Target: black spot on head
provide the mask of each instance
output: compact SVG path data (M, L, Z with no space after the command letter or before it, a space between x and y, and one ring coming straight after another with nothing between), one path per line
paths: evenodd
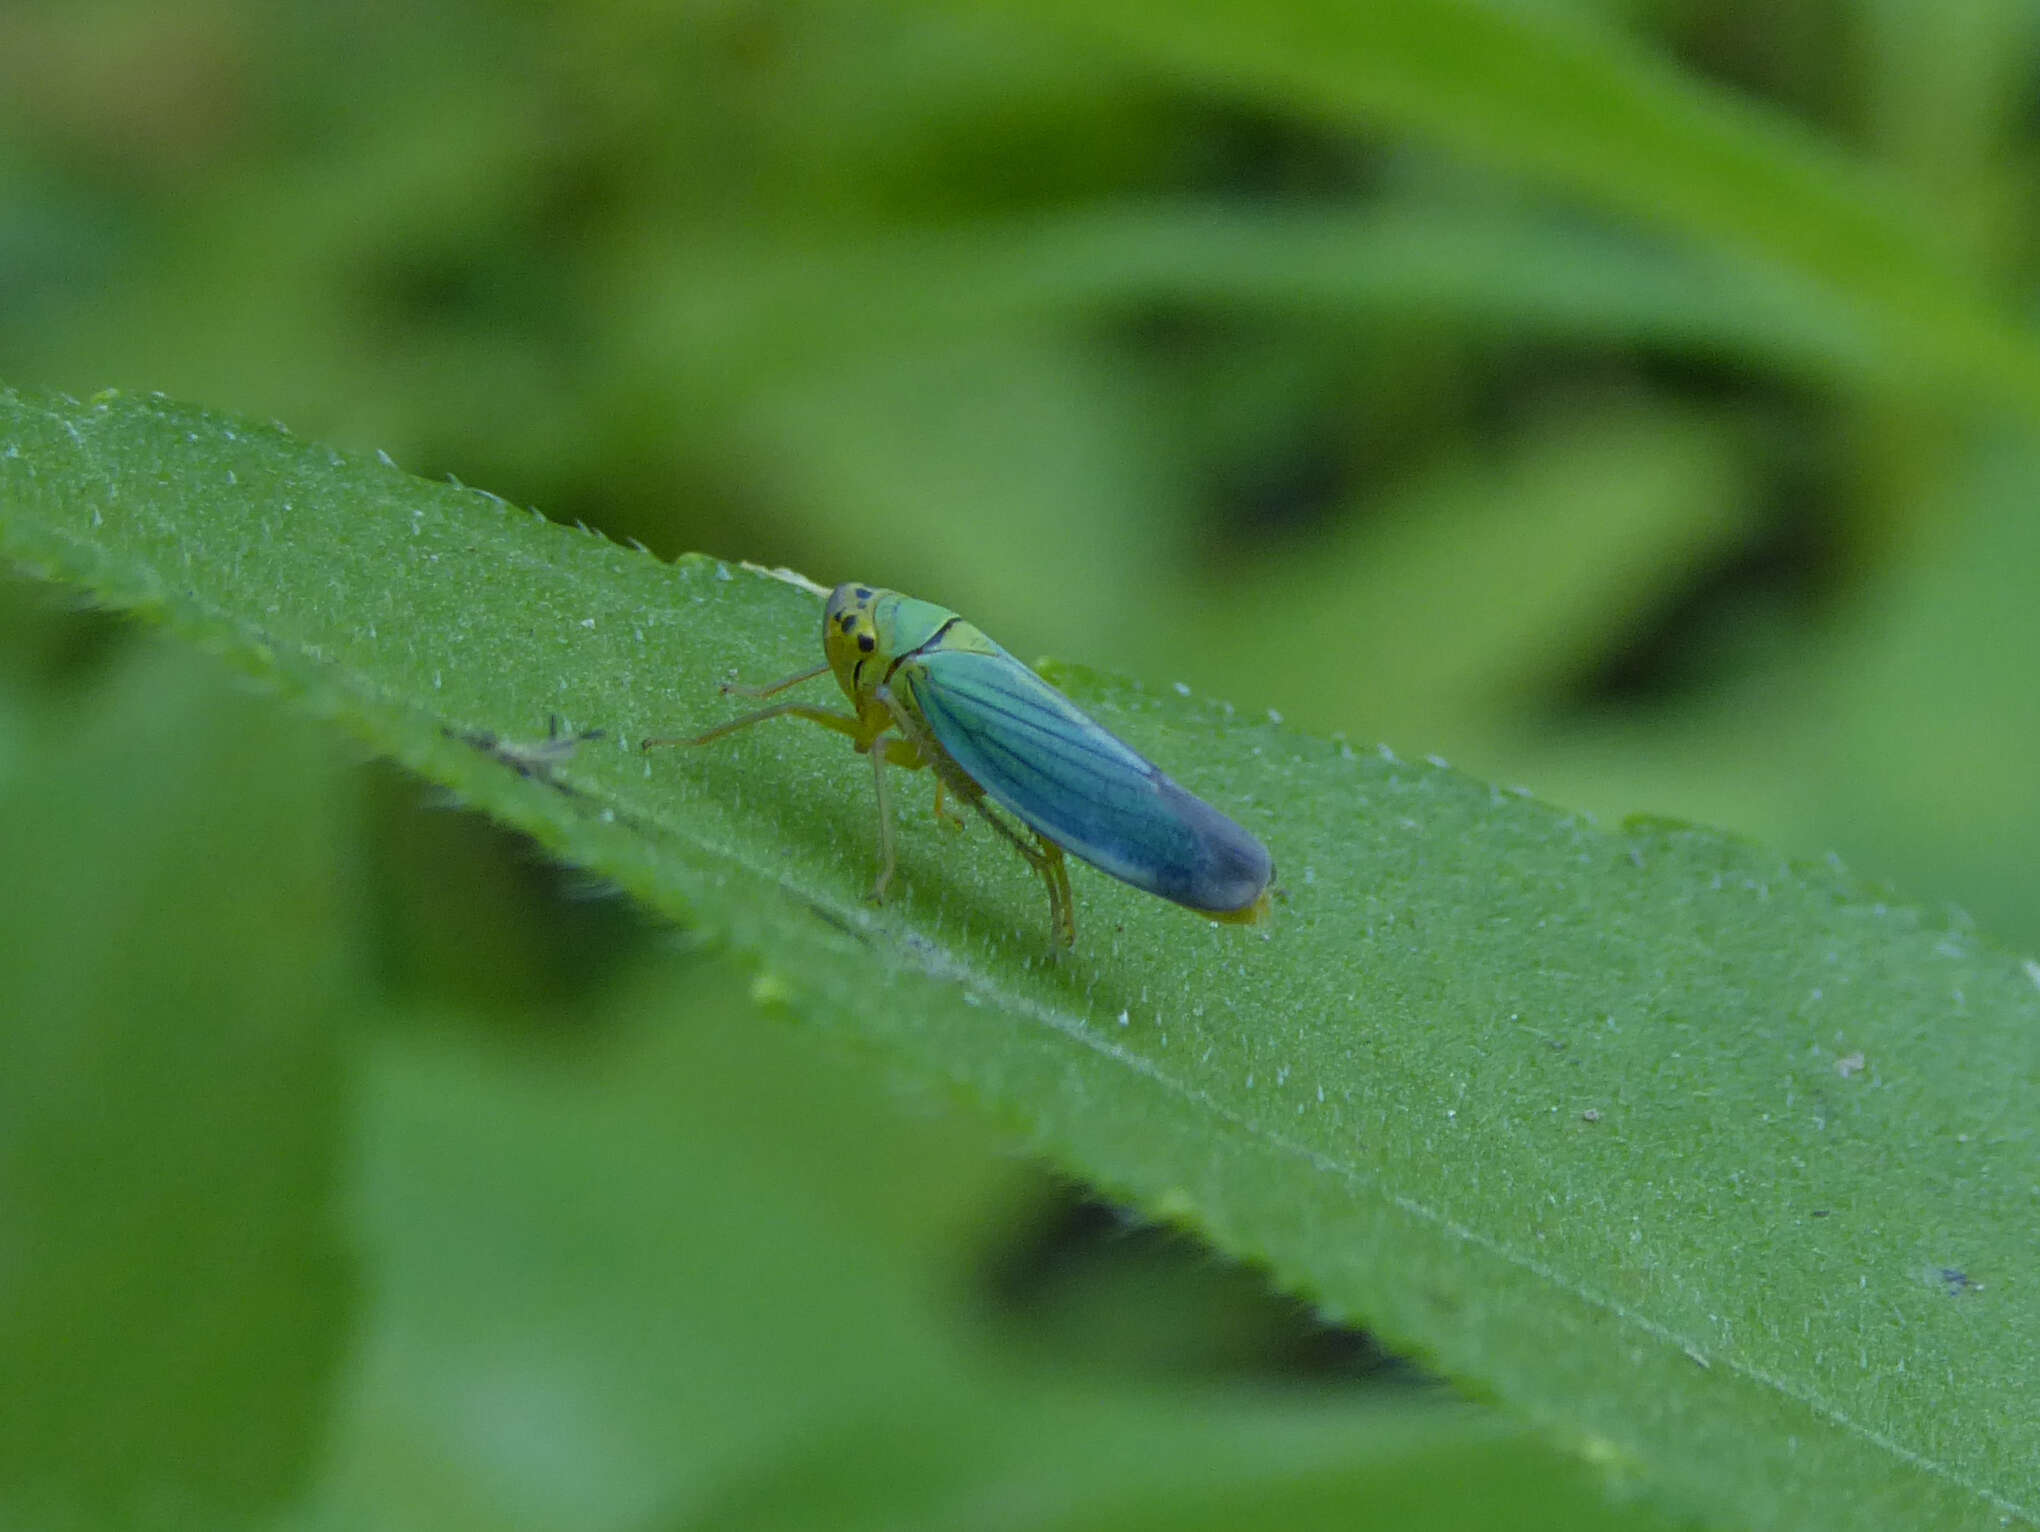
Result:
M839 625L843 632L848 633L852 632L857 624L856 614L847 612L840 615L838 619Z
M858 586L855 591L857 598L861 600L870 600L874 594L871 588L862 586Z
M857 642L861 651L868 654L875 649L875 636L867 631L857 635Z

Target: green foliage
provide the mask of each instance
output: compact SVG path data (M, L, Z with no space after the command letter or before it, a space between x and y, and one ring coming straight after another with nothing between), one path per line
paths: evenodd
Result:
M427 1036L381 1046L366 1074L360 1231L393 1296L375 1319L374 1360L355 1392L323 1508L341 1525L951 1527L999 1504L1028 1525L1230 1525L1272 1499L1301 1528L1348 1525L1353 1505L1412 1498L1448 1462L1455 1482L1427 1513L1440 1524L1507 1514L1526 1488L1546 1499L1535 1526L1619 1525L1584 1466L1556 1457L1521 1430L1433 1391L1235 1395L1208 1386L1162 1391L1085 1364L1072 1371L971 1345L946 1264L978 1201L1013 1178L980 1129L901 1110L865 1062L763 1020L727 969L697 961L661 964L619 987L594 1020L609 1040L562 1085L555 1061L499 1056Z
M9 395L0 429L0 543L76 591L147 612L365 743L269 708L172 641L0 582L0 1315L0 1521L33 1526L1442 1525L1965 1524L2031 1517L2032 984L1979 934L2040 943L2034 330L2036 11L2021 0L1926 8L1857 0L1412 0L1412 4L722 0L700 5L336 7L310 0L24 0L7 14L0 134L0 378L48 390L152 389L224 411ZM1271 841L1289 897L1270 933L1221 932L1078 870L1079 950L1050 965L1038 888L984 835L947 836L903 790L903 886L875 912L869 785L840 743L791 726L646 761L630 741L726 717L713 683L812 662L813 600L736 560L881 581L961 609L1010 646L1144 679L1055 669L1090 706ZM1359 744L1379 739L1618 823L1636 809L1729 827L1779 855L1660 820L1614 833ZM374 451L600 529L608 543L374 463ZM1445 1372L1447 1387L1267 1288L1266 1274ZM1840 858L1938 909L1929 917L1840 873Z
M2033 973L1970 932L1706 831L1646 824L1613 833L1433 765L1412 765L1070 669L1055 674L1088 707L1270 840L1289 893L1272 931L1216 929L1097 877L1079 883L1080 950L1051 962L1032 882L1001 848L915 823L903 843L904 898L869 909L869 807L855 759L793 727L691 757L646 760L631 742L717 717L716 676L782 674L809 658L818 603L799 586L695 558L673 567L464 491L178 406L108 395L82 407L10 394L4 401L0 533L12 558L165 622L730 951L751 972L750 995L918 1083L983 1105L1043 1154L1152 1214L1191 1228L1541 1425L1575 1454L1679 1510L1759 1525L1986 1524L2036 1502L2034 1422L1996 1405L2025 1387L2015 1336L2040 1320L2018 1279L2031 1212ZM458 1177L454 1132L521 1191L565 1205L602 1162L557 1156L592 1106L519 1101L517 1081L435 1086L395 1066L388 1141ZM507 1209L467 1237L430 1208L432 1178L369 1168L377 1226L486 1248L522 1225ZM819 1452L823 1488L734 1489L716 1514L775 1520L781 1494L871 1495L874 1525L899 1503L834 1477L866 1452L869 1425ZM672 1259L623 1196L553 1251L604 1250L598 1270ZM606 733L548 771L513 770L496 740L535 737L547 711ZM602 1300L536 1253L499 1263L574 1325L593 1322ZM630 1145L677 1115L652 1091L615 1126L623 1156L674 1164L693 1151ZM1328 1460L1309 1456L1316 1423L1285 1441L1284 1493L1308 1502ZM1389 1454L1457 1453L1455 1431L1517 1450L1446 1413ZM1221 1478L1193 1411L1166 1441ZM996 1440L1011 1418L946 1413L960 1440ZM906 1475L938 1525L944 1477L909 1464ZM422 1281L466 1295L451 1256ZM458 1318L414 1317L452 1346Z
M1353 7L1330 0L1284 0L1251 9L1220 0L1161 5L1148 0L1066 1L1025 8L1120 40L1133 52L1186 75L1297 110L1403 128L1485 165L1530 175L1583 202L1800 280L1815 304L1851 315L1879 343L1948 378L1981 385L1991 400L2014 400L2029 415L2040 402L2040 356L1977 289L1947 231L1921 218L1896 187L1790 124L1689 79L1599 22L1558 5L1498 7L1471 0L1423 0L1395 6Z
M8 954L6 1026L0 1037L0 1158L9 1260L0 1315L0 1368L11 1381L0 1407L0 1508L14 1525L119 1525L177 1509L243 1516L296 1491L314 1459L356 1292L331 1206L340 1177L344 1030L360 986L347 961L340 777L327 740L245 696L229 695L188 656L153 649L120 665L90 708L38 737L0 781L6 866L27 873L0 904L0 950Z

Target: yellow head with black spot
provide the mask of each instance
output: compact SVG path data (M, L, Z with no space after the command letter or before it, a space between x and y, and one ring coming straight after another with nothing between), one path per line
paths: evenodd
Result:
M823 647L830 668L846 696L859 706L882 677L883 661L877 653L880 643L876 611L878 601L890 593L868 585L853 583L840 584L831 594L824 610Z

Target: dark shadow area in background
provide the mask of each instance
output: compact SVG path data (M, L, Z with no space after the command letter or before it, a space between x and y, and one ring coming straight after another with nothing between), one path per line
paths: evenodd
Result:
M1413 1388L1439 1383L1421 1367L1387 1353L1367 1332L1328 1322L1306 1301L1274 1291L1263 1271L1220 1255L1187 1233L1144 1221L1071 1182L1056 1179L1033 1210L997 1233L980 1260L975 1286L985 1317L1035 1362L1051 1361L1101 1373L1200 1378L1217 1382Z

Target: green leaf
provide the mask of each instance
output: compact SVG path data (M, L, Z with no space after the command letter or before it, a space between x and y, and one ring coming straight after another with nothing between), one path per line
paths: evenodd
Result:
M1901 187L1794 122L1726 89L1711 87L1574 7L1437 0L1352 5L1339 0L1284 0L1249 6L1234 0L1028 0L952 0L943 9L990 13L1094 36L1193 84L1263 101L1282 112L1415 134L1475 163L1526 176L1638 225L1690 240L1699 248L1771 268L1791 285L1809 284L1935 377L2033 414L2040 406L2040 358L2027 331L1985 293L1937 211L1915 206ZM1771 278L1755 282L1768 307Z
M1407 196L1364 208L1183 203L1090 207L952 228L879 232L798 247L751 236L695 253L687 265L650 272L632 295L629 330L615 340L633 378L668 378L693 410L716 412L805 370L843 365L840 358L927 352L984 329L1037 336L1045 324L1087 325L1155 305L1201 306L1231 314L1295 316L1376 333L1389 326L1457 324L1574 341L1648 345L1761 364L1822 382L1895 391L1919 387L1918 359L1819 283L1702 247L1614 234L1570 218L1513 207L1455 207Z
M2040 1506L2040 1418L2024 1408L2040 1297L2025 1281L2035 1220L2036 974L1963 929L1717 835L1672 825L1609 832L1433 765L1412 765L1074 670L1056 673L1089 709L1270 841L1287 894L1271 929L1216 928L1099 877L1079 877L1079 950L1051 961L1039 887L987 836L953 837L902 799L902 888L883 910L862 902L872 867L871 811L861 763L820 732L775 724L697 753L641 757L633 743L729 715L712 684L732 670L764 680L813 664L818 601L810 588L694 558L669 567L493 500L165 402L106 396L87 405L0 396L0 547L29 566L155 616L742 956L760 997L986 1105L1044 1153L1150 1213L1180 1221L1500 1401L1673 1506L1750 1526L1989 1525ZM549 713L608 734L538 772L477 733L531 740Z
M1011 1198L1017 1168L986 1129L912 1091L856 1053L762 1021L734 966L698 953L643 967L604 996L569 1058L483 1048L443 1026L391 1029L364 1061L355 1229L379 1298L357 1343L365 1360L343 1402L314 1526L945 1528L978 1524L991 1504L1009 1527L1233 1526L1272 1501L1285 1527L1351 1526L1355 1504L1398 1506L1400 1525L1462 1526L1509 1515L1516 1526L1638 1528L1636 1509L1609 1503L1591 1466L1555 1452L1522 1427L1424 1385L1226 1388L1179 1377L1155 1380L1027 1351L1040 1332L1007 1312L991 1327L957 1257L981 1238L984 1207Z
M1194 624L1213 624L1234 638L1205 664L1216 685L1230 690L1259 685L1259 697L1297 720L1401 718L1438 734L1549 694L1553 677L1574 674L1711 557L1749 536L1751 518L1734 451L1736 434L1703 413L1628 407L1575 410L1561 422L1525 431L1513 454L1492 462L1473 455L1399 485L1341 527L1307 546L1265 554L1255 580L1218 583L1190 613L1130 646L1158 668L1195 641ZM1305 667L1292 657L1349 653L1372 657L1366 665ZM1439 622L1440 592L1450 592L1458 620ZM1270 611L1269 590L1283 597Z
M219 1526L289 1501L316 1455L352 1312L350 1269L333 1206L342 1148L342 1030L348 986L340 772L322 732L242 694L188 653L152 646L123 656L83 708L52 718L0 779L0 854L13 875L0 901L6 996L0 1039L0 1395L0 1509L9 1525Z

